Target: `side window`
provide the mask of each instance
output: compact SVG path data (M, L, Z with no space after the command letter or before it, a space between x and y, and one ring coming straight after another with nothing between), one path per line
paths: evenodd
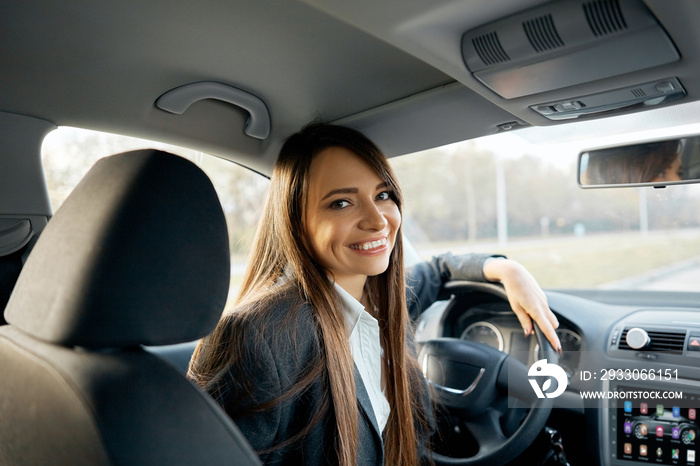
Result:
M229 161L197 151L161 143L106 133L66 127L61 127L46 136L42 149L42 158L47 186L53 211L55 212L90 168L99 158L126 151L149 148L153 148L170 152L188 159L197 164L210 178L219 196L227 220L231 253L231 283L229 298L233 297L240 284L262 205L269 186L269 180L262 176Z

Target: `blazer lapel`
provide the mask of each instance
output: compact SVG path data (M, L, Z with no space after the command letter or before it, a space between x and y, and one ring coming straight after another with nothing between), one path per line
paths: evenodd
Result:
M379 451L383 458L383 442L382 438L370 399L358 370L355 365L354 371L354 375L356 390L356 395L361 408L362 416L369 425L374 440Z

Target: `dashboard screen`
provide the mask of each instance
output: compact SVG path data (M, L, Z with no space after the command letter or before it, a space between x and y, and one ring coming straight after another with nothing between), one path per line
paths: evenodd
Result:
M617 414L617 459L622 460L668 465L693 465L700 464L700 445L697 438L700 429L697 417L700 411L700 395L691 395L697 402L697 407L688 407L688 398L684 396L685 400L652 399L617 400L616 406ZM619 386L618 390L635 390L634 388Z

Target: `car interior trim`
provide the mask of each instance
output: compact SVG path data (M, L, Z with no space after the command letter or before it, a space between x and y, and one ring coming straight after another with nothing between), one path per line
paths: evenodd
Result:
M0 112L0 137L4 142L4 152L14 155L2 161L2 168L0 172L0 211L5 215L15 214L19 216L30 215L40 215L51 216L51 208L48 193L44 180L40 152L38 148L46 135L57 127L54 124L45 120L12 113ZM17 172L31 175L21 178L16 176ZM21 133L24 137L15 137Z
M633 72L677 61L680 56L668 35L641 1L597 0L583 5L577 0L569 0L549 3L469 31L463 36L462 47L465 63L477 79L506 100L540 93Z
M466 396L470 394L475 389L482 377L485 372L485 368L481 368L478 374L472 383L465 389L457 389L444 386L440 384L436 383L431 380L427 378L426 379L429 384L433 389L446 392L452 395L462 396ZM424 358L427 359L428 355Z
M262 99L250 93L229 85L217 82L205 81L183 85L167 92L156 100L156 106L165 111L175 114L182 114L195 102L206 99L213 99L228 103L246 110L249 114L244 130L245 134L256 139L266 139L270 133L270 117L268 109Z
M550 120L560 120L573 119L590 115L604 113L640 105L647 106L656 105L685 97L686 92L679 80L675 77L651 82L579 97L568 98L563 100L533 105L529 107Z
M31 222L27 219L14 219L0 218L0 256L14 252L22 248L31 239Z

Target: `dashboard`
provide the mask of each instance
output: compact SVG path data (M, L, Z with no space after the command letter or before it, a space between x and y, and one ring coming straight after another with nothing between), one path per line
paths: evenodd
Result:
M559 423L564 433L564 442L576 453L589 456L583 462L615 466L631 466L639 464L690 465L700 464L700 422L697 417L700 412L700 309L698 295L678 297L674 294L618 293L602 294L547 291L548 303L560 322L557 332L564 350L558 364L567 375L567 387L563 395L555 399L551 422ZM501 288L495 285L466 282L455 282L447 285L440 300L423 313L417 323L416 340L420 342L435 338L450 337L490 346L509 355L529 367L539 359L536 339L526 337ZM577 424L580 429L567 436L566 429ZM580 460L570 454L572 464L580 464Z
M539 346L534 338L526 338L523 333L522 328L507 302L502 301L483 304L470 308L470 312L462 314L458 319L454 334L458 334L462 340L485 344L506 353L515 355L523 364L530 365L535 361L539 350ZM578 374L582 339L571 324L561 324L556 332L562 345L563 354L559 358L558 365L563 368L569 378Z

